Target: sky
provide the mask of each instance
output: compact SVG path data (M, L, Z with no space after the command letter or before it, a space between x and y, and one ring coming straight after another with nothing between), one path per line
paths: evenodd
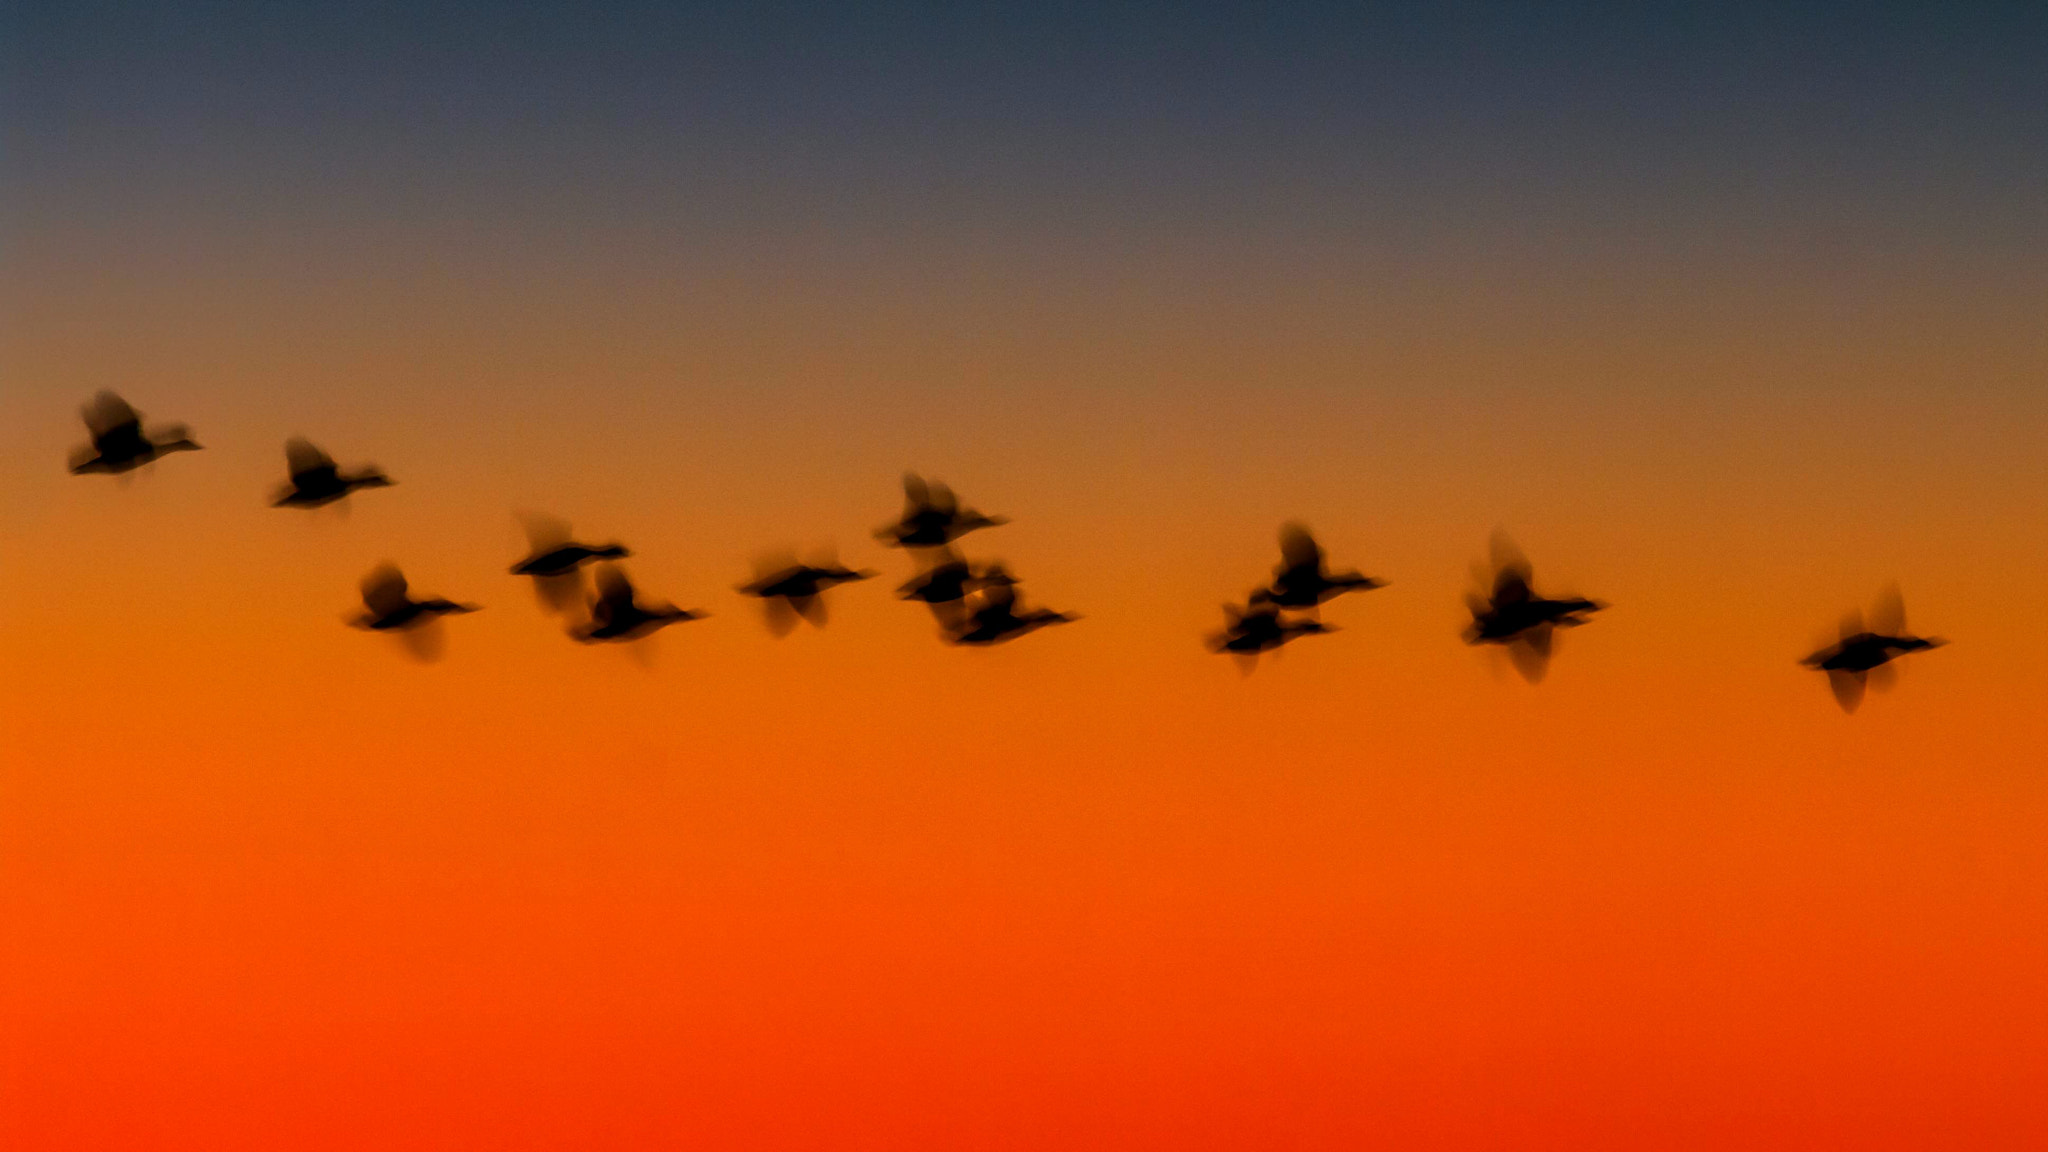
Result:
M899 1149L1998 1149L2048 1143L2048 677L2032 595L2048 565L2048 15L2035 5L904 5L16 3L0 18L0 1144L12 1149ZM913 468L1012 521L964 542L1080 621L983 652L951 648L894 589L911 562L874 543ZM513 575L530 510L633 547L627 570L648 595L710 613L631 649L574 645ZM1242 674L1203 641L1277 560L1276 529L1294 519L1387 587L1324 607L1336 628ZM1538 585L1607 601L1534 687L1459 639L1471 569L1500 528L1531 556ZM1895 580L1917 630L1949 639L1849 716L1798 660ZM773 640L735 588L772 549L826 550L882 576L832 593L830 626ZM108 388L203 444L127 479L65 474L83 401ZM426 592L478 603L433 664L349 626L361 575L387 560ZM268 508L293 434L398 481L320 513Z

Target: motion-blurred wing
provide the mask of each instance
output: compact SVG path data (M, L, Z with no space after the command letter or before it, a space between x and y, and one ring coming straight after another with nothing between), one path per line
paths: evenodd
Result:
M1289 522L1280 529L1279 539L1283 562L1289 568L1320 569L1323 553L1306 526L1299 522Z
M1491 601L1496 606L1527 603L1532 597L1526 569L1507 567L1496 570L1491 592Z
M1885 586L1878 594L1869 617L1869 624L1873 631L1890 636L1902 636L1906 634L1906 614L1901 590L1896 583Z
M284 449L289 473L295 482L304 477L316 475L332 475L335 470L334 460L304 437L294 437L286 441Z
M1533 629L1528 633L1521 634L1506 647L1511 662L1521 676L1531 685L1540 683L1545 677L1550 658L1548 629ZM1543 632L1543 638L1539 643L1534 637L1535 632Z
M1864 620L1860 610L1852 610L1843 616L1839 625L1839 635L1842 640L1848 640L1865 632Z
M529 541L532 554L537 555L552 551L569 543L571 539L571 527L568 522L554 517L536 513L518 513L517 517Z
M958 503L956 496L948 486L938 481L931 481L928 486L929 490L927 505L932 511L939 514L949 521L957 517Z
M829 615L825 598L821 595L790 596L786 601L794 612L815 626L822 627L826 625Z
M594 581L599 605L608 614L623 608L632 608L634 600L634 589L626 575L618 565L606 563L595 570Z
M923 478L914 472L906 472L903 477L903 487L905 495L905 509L903 520L908 521L927 508L929 499L929 489Z
M1839 705L1845 713L1853 713L1860 705L1864 696L1865 678L1862 674L1841 670L1830 670L1828 676L1830 688Z
M372 614L379 617L390 616L402 610L410 603L407 581L398 568L387 563L374 569L360 582L363 602Z
M102 390L82 407L81 412L85 422L95 437L102 437L115 430L124 428L139 431L139 416L129 404L115 393Z

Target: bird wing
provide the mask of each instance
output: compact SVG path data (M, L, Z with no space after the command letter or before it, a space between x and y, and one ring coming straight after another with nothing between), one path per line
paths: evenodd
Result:
M1829 670L1828 675L1830 688L1839 705L1845 713L1854 713L1862 702L1865 686L1865 677L1861 674L1843 670Z
M571 529L569 522L543 514L526 512L516 515L529 542L532 555L541 555L570 543Z
M375 616L389 616L403 609L410 603L407 580L395 565L383 564L372 570L361 582L361 593L364 604Z
M1322 562L1323 552L1306 526L1298 522L1290 522L1280 529L1279 538L1283 562L1290 569L1319 570Z
M958 499L948 486L938 481L931 481L928 487L929 491L926 506L933 511L941 514L950 520L958 515Z
M634 602L634 590L628 578L618 565L606 563L595 570L594 579L599 605L608 614L623 608L631 608Z
M917 513L928 506L929 490L923 478L914 472L906 472L903 477L903 487L905 495L905 508L904 519L909 520Z
M1906 634L1906 614L1901 591L1896 582L1885 586L1878 594L1869 617L1869 623L1872 630L1889 636L1902 636Z
M335 468L334 460L304 437L294 437L286 441L284 448L289 473L295 481L301 477L320 472L332 473Z
M1497 605L1526 603L1532 598L1527 569L1509 566L1498 569L1495 575L1491 595L1492 603Z
M1839 626L1840 639L1847 640L1865 632L1864 619L1860 610L1853 609L1842 617Z
M85 422L95 437L101 437L117 429L126 427L139 429L139 416L129 404L115 393L102 390L81 408L81 412Z

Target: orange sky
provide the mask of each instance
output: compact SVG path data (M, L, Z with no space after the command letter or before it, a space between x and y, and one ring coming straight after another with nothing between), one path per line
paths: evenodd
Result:
M1593 133L1591 142L1429 111L1491 177L1436 202L1395 177L1432 163L1427 128L1339 163L1365 112L1329 112L1263 64L1223 87L1294 133L1139 126L1069 111L1020 128L998 102L924 124L878 70L859 79L896 136L835 146L829 112L767 101L717 112L769 142L645 160L699 106L586 60L505 96L499 59L322 58L346 97L266 71L298 48L248 64L165 56L224 85L19 115L29 174L4 187L15 263L0 292L0 1148L97 1148L2019 1149L2048 1143L2048 678L2033 595L2048 564L2048 412L2037 211L2007 196L2014 103L1937 165L1890 104L1877 184L1831 165L1819 114L1740 154L1761 191L1662 183L1667 155L1496 59L1477 78ZM914 467L1014 522L967 539L1023 576L1026 596L1085 618L988 652L951 649L892 591L909 564L871 542ZM629 543L644 592L712 613L629 652L572 645L514 577L523 508ZM1305 639L1246 678L1201 640L1275 561L1274 529L1294 517L1387 588L1328 606L1337 634ZM1611 601L1533 689L1459 641L1462 590L1496 526L1529 551L1539 583ZM1798 657L1891 579L1941 650L1908 658L1899 688L1845 717ZM772 641L734 587L765 548L827 545L884 578L832 593L832 625ZM108 387L205 444L129 480L65 475L80 402ZM388 558L423 591L482 603L429 666L344 623L364 571ZM266 508L294 433L398 479L337 515ZM590 90L653 109L592 130L541 95ZM85 36L37 71L116 84ZM1831 72L1773 89L1795 110L1834 107ZM228 106L238 83L309 102ZM377 119L387 81L421 119ZM1048 82L1019 107L1094 98ZM91 120L76 156L47 143Z

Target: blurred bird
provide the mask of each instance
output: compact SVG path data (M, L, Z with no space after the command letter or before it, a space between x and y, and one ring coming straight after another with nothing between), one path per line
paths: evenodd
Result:
M913 472L904 475L905 509L898 521L877 531L875 536L885 544L907 548L940 547L975 529L1002 525L1008 522L1006 517L984 515L971 509L960 508L956 497L947 486L936 481L928 482Z
M749 584L738 586L737 591L763 599L766 621L771 632L779 636L789 634L799 617L821 628L827 621L828 614L822 593L839 584L868 579L876 574L870 571L848 569L831 560L820 564L789 563L778 565L770 560L757 565L757 578Z
M1045 609L1019 610L1016 583L1000 565L996 565L991 570L1002 575L1000 580L988 580L985 576L983 585L973 598L973 608L967 619L947 637L955 645L984 646L1006 641L1043 627L1075 621L1077 616Z
M1230 654L1247 674L1254 668L1259 654L1275 650L1302 636L1336 631L1334 627L1313 619L1288 620L1283 618L1279 609L1269 604L1248 603L1244 608L1230 603L1223 606L1227 624L1225 630L1210 637L1209 644L1214 652Z
M74 474L99 472L125 473L175 451L199 450L201 446L191 440L184 425L163 425L147 436L141 428L139 414L122 399L110 391L101 391L80 410L92 437L92 444L73 450L69 470Z
M924 603L943 626L949 629L959 625L965 610L964 603L970 591L978 585L977 578L969 564L948 546L932 563L915 577L898 588L900 598Z
M1840 622L1839 640L1803 658L1802 665L1826 672L1831 690L1843 712L1853 712L1860 706L1867 686L1887 690L1894 682L1896 671L1890 662L1902 655L1945 645L1945 639L1916 637L1907 632L1902 594L1895 584L1882 589L1870 615L1867 627L1861 613L1853 610Z
M622 559L632 554L621 544L592 545L573 542L567 522L534 513L520 516L529 540L529 554L510 569L512 574L533 577L535 590L544 610L562 612L579 608L583 599L581 567L591 561Z
M572 631L573 637L584 642L639 639L671 624L702 618L702 613L678 609L667 603L642 603L636 600L635 591L622 569L617 564L605 563L595 569L596 595L590 603L590 618L588 623Z
M1487 593L1466 593L1466 603L1473 619L1463 635L1468 644L1496 644L1504 646L1518 671L1532 684L1544 677L1552 651L1555 629L1586 625L1586 615L1607 605L1585 598L1544 598L1535 594L1531 585L1532 568L1505 533L1496 533L1492 539L1490 579L1485 568L1475 572Z
M1353 572L1331 573L1324 567L1324 553L1305 525L1292 521L1280 529L1282 563L1276 567L1272 585L1253 592L1249 602L1293 609L1313 609L1325 601L1347 592L1371 590L1385 586L1385 582Z
M367 467L349 474L342 474L330 457L303 437L294 437L285 443L285 452L290 478L289 483L278 490L272 506L315 508L337 502L355 489L391 486L394 482L378 469Z
M361 593L366 612L352 622L356 627L400 635L417 657L430 660L439 656L441 644L438 628L440 616L478 611L478 606L436 598L416 600L409 595L407 580L396 566L386 563L372 570L361 582Z

